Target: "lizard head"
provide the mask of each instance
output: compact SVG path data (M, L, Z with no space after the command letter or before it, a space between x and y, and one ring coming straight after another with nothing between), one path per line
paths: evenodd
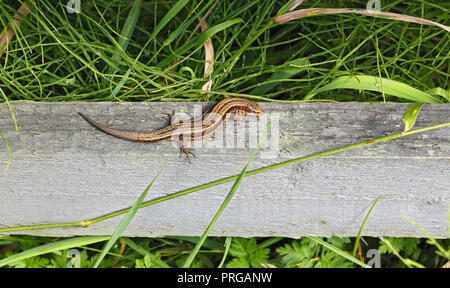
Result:
M247 108L249 113L255 115L255 116L259 116L264 113L264 111L262 107L258 104L257 103L252 101L248 101Z

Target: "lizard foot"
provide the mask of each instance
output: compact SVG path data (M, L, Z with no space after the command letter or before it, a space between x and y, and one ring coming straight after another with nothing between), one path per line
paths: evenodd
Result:
M197 156L191 151L194 149L190 148L180 147L180 154L179 156L180 158L183 153L186 155L189 162L190 164L191 162L189 154L195 157Z

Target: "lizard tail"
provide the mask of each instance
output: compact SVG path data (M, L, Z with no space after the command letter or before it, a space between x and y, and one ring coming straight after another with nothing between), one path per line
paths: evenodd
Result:
M96 121L81 113L78 114L82 117L89 123L96 128L108 134L116 137L119 138L132 141L142 142L145 140L142 137L141 132L134 131L130 131L122 130L111 128Z

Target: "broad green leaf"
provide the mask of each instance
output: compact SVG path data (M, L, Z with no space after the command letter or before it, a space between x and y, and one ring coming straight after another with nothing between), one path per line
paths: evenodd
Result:
M263 95L274 89L277 86L285 79L289 79L293 77L301 72L305 70L305 66L310 65L310 60L303 58L298 58L300 59L295 59L286 63L281 66L280 70L273 73L265 82L269 82L270 83L263 84L251 90L248 94L255 95Z
M407 108L404 114L403 120L404 128L404 132L408 131L412 129L416 121L418 114L424 103L414 103L407 107Z
M4 259L0 260L0 267L19 261L29 258L49 253L58 251L87 245L108 240L111 236L85 236L83 237L79 237L61 240L30 249L19 253Z
M268 257L271 250L261 243L257 243L256 238L250 238L250 239L235 237L232 241L229 251L230 255L236 257L225 266L230 269L231 267L238 268L238 265L243 265L242 267L262 268L267 262Z
M282 260L286 266L291 267L299 266L301 265L308 264L307 259L311 259L314 255L314 249L312 249L306 245L302 245L300 241L292 241L289 245L289 243L277 248L276 251L282 256ZM303 263L301 262L306 261Z
M450 100L450 90L446 90L442 88L439 87L435 87L437 88L430 89L425 92L429 94L429 95L433 95L440 96L448 100Z
M319 93L331 90L340 89L356 89L360 91L368 90L383 93L416 102L437 104L438 103L443 103L429 94L398 81L367 75L356 75L352 76L341 76L328 84L314 91L308 96L311 97Z
M165 163L151 182L140 196L135 202L129 211L121 221L113 234L105 246L100 255L97 259L96 263L94 264L94 268L98 267L101 262L105 256L109 251L117 240L121 235L133 218L137 211L140 207L147 194L149 190L160 174L165 166Z

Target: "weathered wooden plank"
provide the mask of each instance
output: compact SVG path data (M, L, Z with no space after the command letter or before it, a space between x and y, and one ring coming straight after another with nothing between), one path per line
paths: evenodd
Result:
M0 174L0 227L79 221L92 218L130 206L149 183L165 161L169 163L150 191L148 199L155 198L224 177L239 173L251 152L251 148L234 149L196 148L197 158L190 164L184 159L178 158L178 149L168 142L146 144L125 141L106 135L91 127L76 112L83 112L104 123L120 128L145 130L163 127L166 123L161 114L176 111L192 112L194 103L13 103L12 107L20 132L15 132L13 120L6 105L0 106L0 131L5 135L12 152L12 162L7 172ZM448 237L447 214L450 197L450 129L444 128L301 163L245 178L234 198L217 223L211 235L300 237L304 235L347 236L356 235L364 217L373 202L380 194L395 194L379 201L366 224L363 235L378 235L423 237L422 232L400 216L405 215L413 219L435 237ZM274 151L274 158L258 156L253 162L251 169L401 131L403 113L407 104L322 103L288 104L284 103L262 103L263 108L270 114L279 116L279 121L274 124L280 128L279 149ZM200 235L220 205L233 183L228 183L141 209L124 234L132 236ZM51 229L19 232L25 234L70 236L77 235L111 234L121 217L84 228ZM415 127L424 127L450 121L450 105L424 105ZM8 158L5 145L0 142L0 170L6 165ZM244 121L239 130L252 124Z

